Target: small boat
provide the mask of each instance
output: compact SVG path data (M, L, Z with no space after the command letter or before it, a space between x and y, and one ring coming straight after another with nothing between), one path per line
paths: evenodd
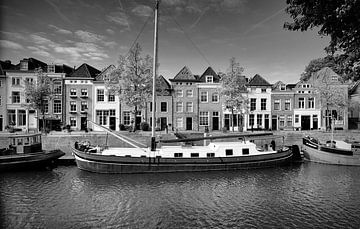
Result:
M59 150L47 151L42 150L41 133L37 133L31 134L28 133L24 134L16 134L8 136L9 144L7 148L0 149L0 172L7 171L27 170L38 169L42 169L53 165L54 161L65 154Z
M303 141L302 149L304 156L304 158L310 161L327 164L344 165L360 166L360 143L354 142L350 143L343 141L336 140L332 140L322 143L317 139L309 136L304 136Z

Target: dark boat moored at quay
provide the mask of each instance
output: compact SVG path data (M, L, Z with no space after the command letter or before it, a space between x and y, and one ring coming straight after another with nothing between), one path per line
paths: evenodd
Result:
M42 149L41 137L41 133L36 133L32 134L26 133L24 134L16 134L8 136L9 144L7 148L0 149L0 172L7 171L30 170L35 170L53 166L55 160L66 154L58 150L46 151Z
M310 161L327 164L341 165L360 166L360 143L356 142L349 143L347 142L336 140L331 140L324 143L320 142L318 139L307 136L303 138L302 150L304 154L304 158Z

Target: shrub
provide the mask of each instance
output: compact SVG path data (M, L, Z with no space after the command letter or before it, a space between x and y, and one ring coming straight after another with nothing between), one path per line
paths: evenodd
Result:
M126 131L126 126L124 124L120 124L119 126L120 130L124 131L125 129Z
M146 122L141 122L140 125L140 129L143 131L149 131L149 127L150 127L148 123Z

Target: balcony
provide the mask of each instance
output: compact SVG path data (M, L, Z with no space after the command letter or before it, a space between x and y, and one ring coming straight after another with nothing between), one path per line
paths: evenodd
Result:
M77 98L77 94L70 94L70 98Z
M70 110L70 112L68 113L75 114L78 112L76 110Z
M80 97L83 98L88 98L88 94L81 94Z

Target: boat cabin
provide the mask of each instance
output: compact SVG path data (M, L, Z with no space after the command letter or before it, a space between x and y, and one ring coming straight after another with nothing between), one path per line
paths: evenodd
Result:
M9 145L7 150L7 154L25 154L30 153L41 152L42 150L41 135L41 133L36 133L34 134L33 134L12 135L8 137L9 141Z

